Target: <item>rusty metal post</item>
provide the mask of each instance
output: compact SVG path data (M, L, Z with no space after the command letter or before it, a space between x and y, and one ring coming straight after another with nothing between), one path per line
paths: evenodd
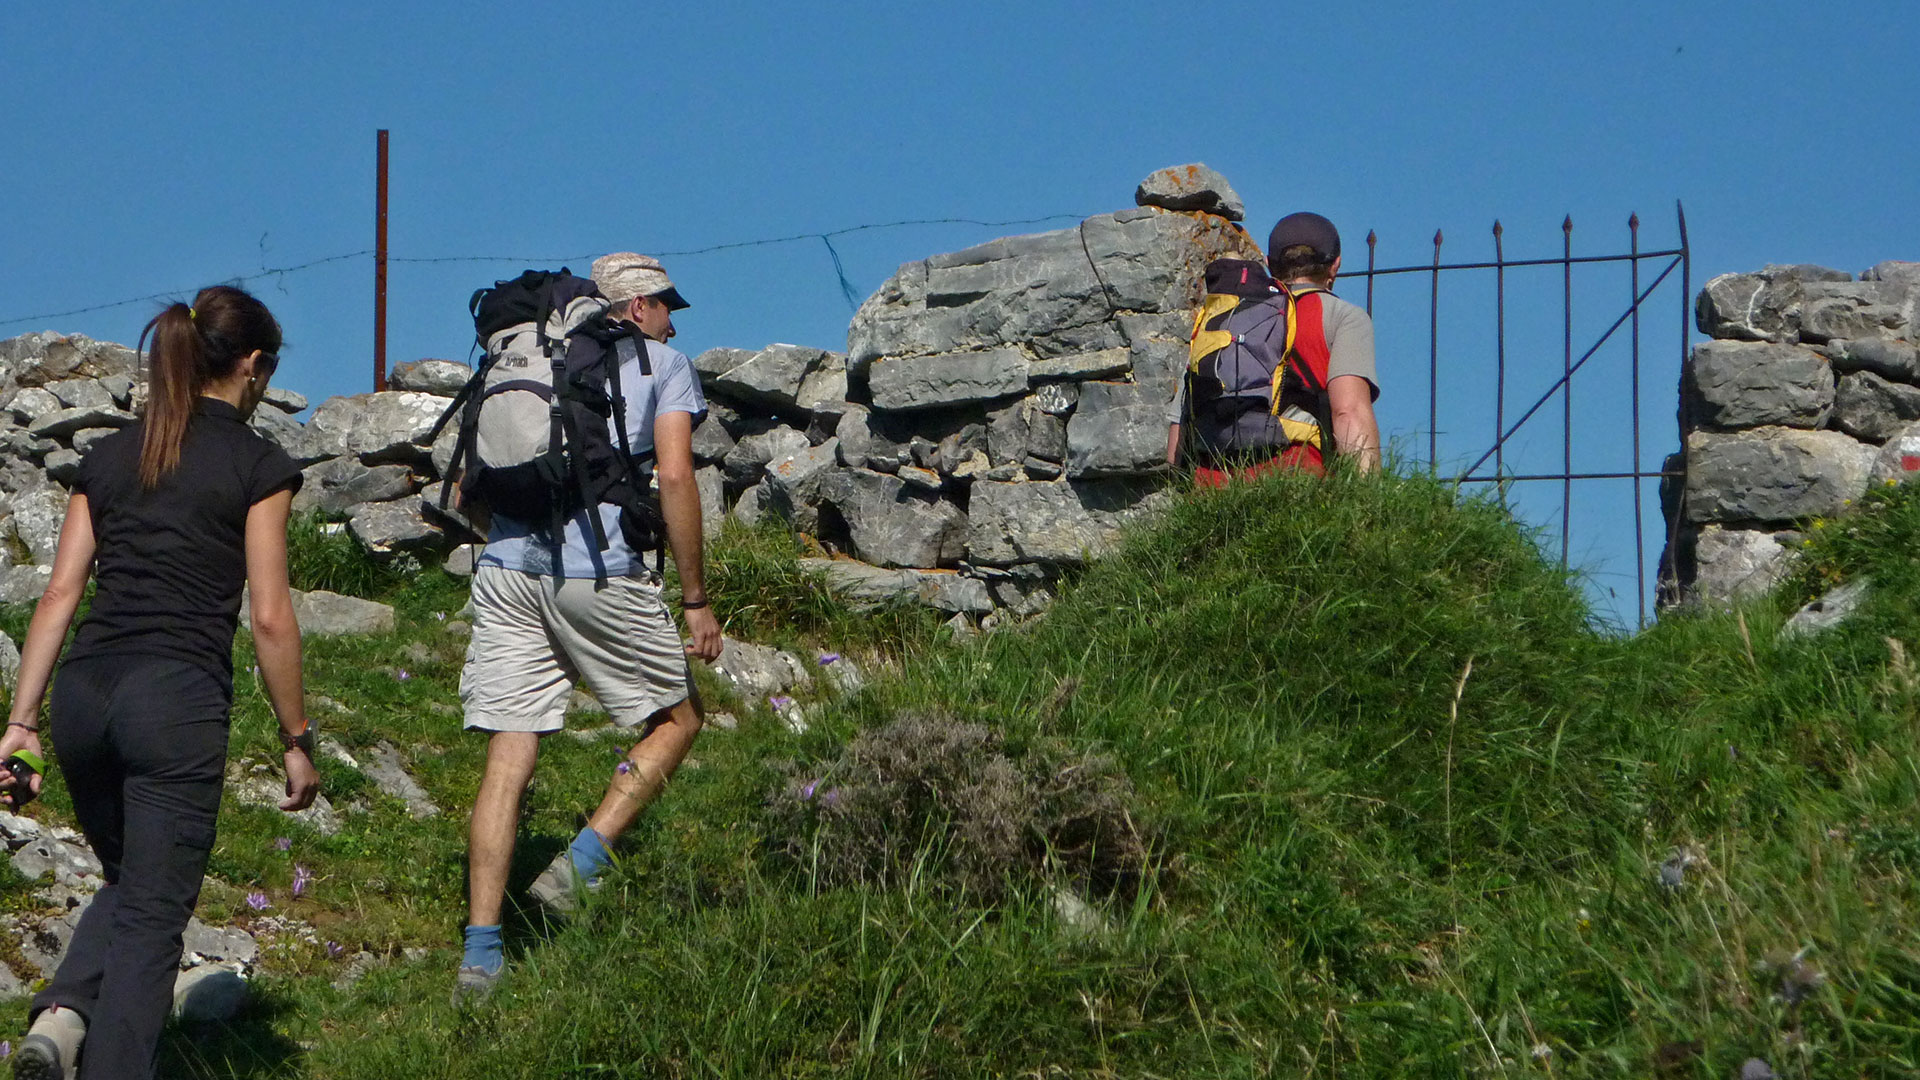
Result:
M1561 389L1563 405L1563 472L1570 477L1563 482L1561 568L1566 569L1569 556L1571 495L1571 423L1572 419L1571 292L1571 235L1573 224L1569 213L1563 221L1563 333L1564 371Z
M1629 262L1630 272L1632 312L1630 388L1632 470L1636 475L1642 471L1640 432L1640 316L1638 262L1639 248L1638 239L1639 219L1635 211L1628 219L1630 234L1630 253L1635 257ZM1646 626L1642 480L1636 478L1632 483L1636 580L1637 627L1642 629Z
M1678 536L1685 511L1686 493L1686 476L1689 461L1686 407L1683 398L1680 437L1680 476L1661 478L1664 486L1670 478L1678 489L1671 500L1672 516L1668 524L1667 562L1666 575L1674 590L1670 597L1676 603L1680 600L1677 566ZM1689 358L1693 305L1690 284L1690 248L1683 202L1676 200L1676 212L1679 237L1679 258L1681 265L1681 326L1679 362L1683 373ZM1666 470L1663 458L1663 475ZM1663 497L1663 507L1668 504Z
M1430 406L1429 429L1429 471L1437 474L1437 394L1438 390L1437 369L1437 316L1438 288L1441 265L1442 231L1437 229L1433 239L1434 251L1431 275L1430 310Z
M1376 232L1370 229L1366 239L1368 250L1366 309L1369 316L1373 315L1374 293L1374 279L1377 238Z
M1504 397L1505 379L1504 266L1503 226L1497 218L1492 227L1496 258L1496 418L1495 441L1495 476L1504 475ZM1505 486L1499 486L1500 495L1504 504Z
M387 301L389 129L379 129L377 133L377 168L376 191L374 369L374 390L386 390L386 343Z

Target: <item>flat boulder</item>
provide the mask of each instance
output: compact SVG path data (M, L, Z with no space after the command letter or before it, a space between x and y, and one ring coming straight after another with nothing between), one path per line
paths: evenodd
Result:
M457 395L473 375L473 369L465 364L443 359L426 358L402 363L395 366L388 375L388 385L391 390L417 392L449 397Z
M823 501L834 506L847 525L851 550L860 560L881 566L930 568L955 565L963 554L966 536L966 516L958 507L932 493L913 488L897 476L864 469L843 469L830 474L821 491Z
M1151 486L1138 481L1111 480L1084 482L979 482L972 488L967 531L967 559L989 567L1036 563L1074 565L1111 550L1123 528L1164 503L1165 495L1154 496Z
M1877 450L1835 430L1807 431L1781 427L1765 427L1726 434L1696 431L1688 436L1685 486L1686 516L1690 522L1790 522L1798 519L1838 513L1865 490Z
M1244 203L1222 175L1202 163L1193 163L1156 170L1140 182L1134 195L1138 206L1154 206L1177 211L1197 211L1217 215L1232 221L1243 221L1245 216Z
M413 472L405 465L367 466L354 456L326 460L303 470L304 480L293 501L294 512L322 511L339 514L358 504L394 500L413 493Z
M303 637L315 637L388 633L395 628L395 610L389 605L321 590L305 591L291 590L294 609ZM250 602L244 594L239 612L241 624L250 628Z
M448 403L444 397L413 391L387 391L331 398L316 408L306 426L311 438L335 449L335 455L357 455L365 465L394 463L425 467L431 457L427 439Z
M1697 345L1683 370L1682 389L1691 422L1708 427L1730 429L1777 425L1815 429L1825 423L1835 403L1835 375L1828 360L1812 350L1790 345L1736 341L1710 341Z

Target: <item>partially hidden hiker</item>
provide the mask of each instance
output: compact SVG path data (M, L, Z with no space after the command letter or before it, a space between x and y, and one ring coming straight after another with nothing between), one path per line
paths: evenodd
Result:
M612 844L661 792L688 752L702 723L691 685L688 656L713 661L721 651L721 630L708 605L702 573L702 524L690 439L707 406L690 359L665 344L674 334L672 312L688 307L657 260L629 252L596 259L591 279L533 272L475 295L476 328L488 354L455 409L463 415L455 462L465 493L489 519L472 586L473 632L460 684L466 729L488 734L488 754L469 829L470 911L454 998L464 1000L488 994L503 971L501 913L523 796L531 778L541 737L562 730L576 679L583 680L618 725L639 735L586 825L531 885L531 897L550 914L566 916L609 865ZM685 644L662 596L661 543L673 554L690 643Z
M1206 267L1207 293L1193 327L1189 369L1170 404L1167 461L1174 466L1191 463L1196 484L1218 487L1233 479L1288 467L1323 473L1330 452L1350 459L1361 473L1380 467L1381 441L1372 403L1378 398L1372 321L1365 310L1334 295L1330 289L1341 267L1339 232L1320 214L1301 212L1282 218L1270 232L1267 267L1248 260L1218 259Z
M240 289L218 285L165 308L142 331L149 395L142 420L98 441L79 465L47 587L27 630L0 759L24 749L38 753L40 708L64 640L91 576L97 588L51 685L50 732L76 817L107 881L83 912L54 977L31 1003L31 1030L11 1056L18 1080L144 1080L153 1076L159 1039L171 1007L184 938L214 842L225 774L232 700L232 651L244 585L248 590L254 649L283 747L288 812L306 808L320 791L303 695L300 633L289 587L286 526L302 473L291 457L246 424L277 366L282 330L264 304ZM8 802L17 807L27 794L7 785Z

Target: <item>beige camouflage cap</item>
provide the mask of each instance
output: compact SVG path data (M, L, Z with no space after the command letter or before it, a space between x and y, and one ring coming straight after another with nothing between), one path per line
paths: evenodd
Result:
M637 297L645 296L658 298L672 310L684 309L690 306L679 294L659 261L653 257L631 252L606 254L592 263L591 278L604 296L613 304L620 304Z

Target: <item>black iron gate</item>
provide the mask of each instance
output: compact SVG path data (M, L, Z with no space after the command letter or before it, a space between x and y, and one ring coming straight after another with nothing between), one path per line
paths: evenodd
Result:
M1493 261L1443 262L1444 234L1435 231L1429 263L1377 268L1377 234L1367 235L1367 269L1342 273L1342 277L1366 279L1366 308L1375 315L1376 282L1399 275L1425 275L1428 373L1425 462L1430 472L1442 472L1442 374L1464 370L1452 361L1442 365L1442 276L1491 275L1490 343L1490 355L1477 360L1480 375L1492 360L1491 439L1470 443L1486 448L1475 456L1470 448L1452 459L1472 462L1451 474L1458 484L1497 484L1504 501L1512 484L1559 481L1560 556L1563 567L1568 561L1577 482L1623 481L1632 483L1632 546L1638 626L1645 626L1647 613L1646 502L1660 497L1656 484L1650 496L1647 483L1671 475L1661 467L1646 467L1642 432L1643 312L1662 287L1677 275L1679 352L1652 351L1657 372L1674 376L1667 386L1676 388L1679 365L1689 348L1691 329L1691 265L1684 208L1676 204L1677 247L1642 251L1638 213L1629 216L1626 252L1574 256L1574 225L1570 215L1562 222L1559 257L1507 259L1503 225L1495 220L1491 230ZM1515 373L1509 369L1510 275L1546 273L1558 268L1558 320L1549 319L1536 303L1523 321L1534 340L1548 323L1558 323L1556 377L1509 423L1509 395ZM1624 376L1630 467L1575 467L1575 376L1589 368ZM1625 263L1625 300L1602 301L1606 310L1620 312L1603 330L1583 332L1578 340L1591 343L1575 355L1575 267ZM1560 455L1542 467L1533 459L1510 471L1510 448L1529 423L1544 415L1558 399ZM1617 410L1621 394L1590 394L1581 400ZM1595 363L1611 343L1618 366ZM1582 286L1583 309L1596 293ZM1409 312L1403 304L1395 311L1404 325ZM1450 437L1474 437L1465 432L1446 432ZM1671 354L1671 366L1657 360Z

